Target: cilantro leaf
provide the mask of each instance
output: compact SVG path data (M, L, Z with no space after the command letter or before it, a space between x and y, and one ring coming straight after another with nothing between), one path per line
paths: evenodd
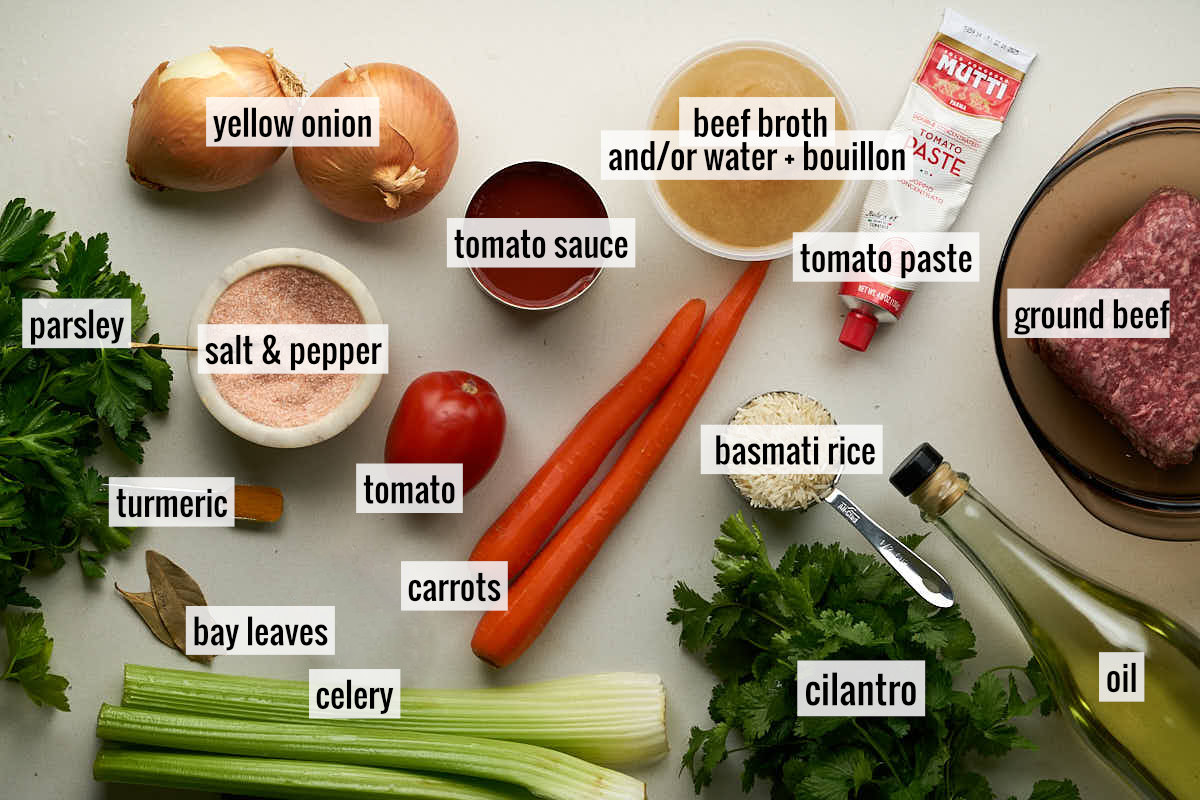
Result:
M681 582L677 582L674 589L674 597L676 605L668 614L668 620L673 624L681 625L680 641L683 646L694 652L699 650L706 643L705 632L711 606L702 596Z
M1080 793L1078 788L1071 780L1039 780L1035 784L1029 800L1080 800Z
M705 786L711 783L714 769L727 757L726 742L730 727L723 722L708 730L703 730L696 727L692 728L688 748L683 758L683 767L690 771L697 794Z
M828 759L811 764L807 775L800 784L799 797L814 800L845 800L858 792L859 788L871 780L874 769L874 763L861 749L850 749L835 754Z
M972 722L981 729L986 729L1002 721L1006 717L1007 703L1007 695L998 677L993 673L988 673L980 677L974 685L970 698L969 712Z
M1028 800L1080 800L1081 796L1078 788L1071 780L1039 780L1035 784L1032 792ZM1017 796L1010 796L1007 800L1018 800Z
M997 757L1031 745L1013 721L1051 703L1047 681L1034 660L1025 668L998 668L980 673L969 691L954 688L955 678L974 654L975 634L958 608L940 609L926 604L889 568L875 557L824 544L792 545L773 566L759 531L736 514L722 524L713 561L718 592L708 598L680 581L674 588L675 605L666 617L680 628L680 645L701 656L718 677L709 705L712 728L694 727L682 764L691 774L697 792L712 782L714 771L730 758L729 735L742 740L742 787L748 791L761 779L772 784L771 797L805 800L876 800L931 800L945 796L961 800L994 800L987 778L975 769L979 757ZM925 717L872 719L796 717L796 661L825 659L836 654L838 658L916 660L926 662ZM1069 781L1038 781L1029 800L1078 800L1077 791ZM1023 671L1034 692L1028 699L1022 696L1016 673Z

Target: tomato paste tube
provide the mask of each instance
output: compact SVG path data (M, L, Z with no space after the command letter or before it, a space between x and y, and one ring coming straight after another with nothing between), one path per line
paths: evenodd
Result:
M914 283L903 281L850 281L842 283L839 293L843 301L850 309L843 326L839 341L846 346L861 352L866 350L880 322L894 322L900 317L915 287Z
M871 183L858 222L858 231L942 232L950 229L969 195L978 169L990 145L1001 128L1035 54L947 8L941 27L927 50L891 129L908 133L914 161L913 178ZM879 322L893 322L900 316L915 286L899 281L844 282L839 293L850 309L839 341L857 350L865 350Z

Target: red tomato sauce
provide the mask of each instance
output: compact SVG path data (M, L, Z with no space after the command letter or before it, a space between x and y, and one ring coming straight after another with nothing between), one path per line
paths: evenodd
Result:
M547 162L523 162L502 169L482 184L471 199L465 217L470 218L607 218L607 212L599 195L581 176L563 166ZM551 308L580 295L598 276L600 268L501 268L481 269L471 268L472 272L485 289L507 302L524 308Z

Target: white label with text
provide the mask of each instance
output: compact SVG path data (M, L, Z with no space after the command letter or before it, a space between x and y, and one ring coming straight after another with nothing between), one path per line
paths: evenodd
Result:
M784 474L882 474L882 425L755 425L737 424L733 425L701 425L701 474L746 474L761 475Z
M108 524L114 527L233 527L235 522L235 490L233 477L113 477L109 479Z
M426 464L358 463L356 469L356 513L462 513L462 464Z
M335 606L187 606L186 611L186 655L335 655Z
M201 324L197 326L198 368L199 374L386 374L388 370L388 326L384 324L307 324L285 325L259 324Z
M309 719L368 719L381 718L398 719L401 715L401 669L310 669L308 682L309 698Z
M803 717L817 716L842 717L925 716L925 662L920 660L876 661L820 660L798 662L797 715Z
M129 348L131 344L131 301L127 299L88 299L26 298L22 300L21 325L22 347L27 349L48 348L66 349L101 348Z
M818 232L793 234L793 282L841 282L885 277L911 282L978 282L980 278L979 234L975 232L936 233L932 232Z
M601 134L601 178L605 180L909 180L913 175L912 146L907 132L891 131L838 130L834 132L834 146L825 146L805 141L798 147L754 147L746 142L727 142L722 146L715 140L704 146L686 145L680 141L681 132L666 130L603 130Z
M447 218L447 268L573 268L578 269L633 268L636 260L636 220L632 218Z
M205 127L206 147L313 147L379 147L379 97L207 97Z
M755 147L798 147L805 142L823 147L834 147L836 100L831 97L684 97L679 97L679 141L680 145L701 147L730 142L744 142Z
M508 561L401 561L401 611L451 610L472 611L508 610Z
M1098 701L1103 702L1145 702L1145 652L1098 652L1099 684Z
M1007 289L1007 333L1010 338L1170 338L1170 289L1138 288L1065 288L1061 289Z

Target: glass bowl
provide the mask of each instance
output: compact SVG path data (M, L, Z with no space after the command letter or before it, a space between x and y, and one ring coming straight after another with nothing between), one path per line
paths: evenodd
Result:
M1001 371L1019 415L1049 464L1080 503L1099 520L1131 534L1160 539L1200 540L1200 457L1190 464L1163 470L1139 454L1129 440L1088 404L1074 395L1035 355L1024 340L1005 336L1007 288L1062 288L1159 186L1172 186L1200 195L1200 88L1167 88L1137 94L1115 105L1087 129L1045 176L1016 220L1000 259L993 300L993 334Z

